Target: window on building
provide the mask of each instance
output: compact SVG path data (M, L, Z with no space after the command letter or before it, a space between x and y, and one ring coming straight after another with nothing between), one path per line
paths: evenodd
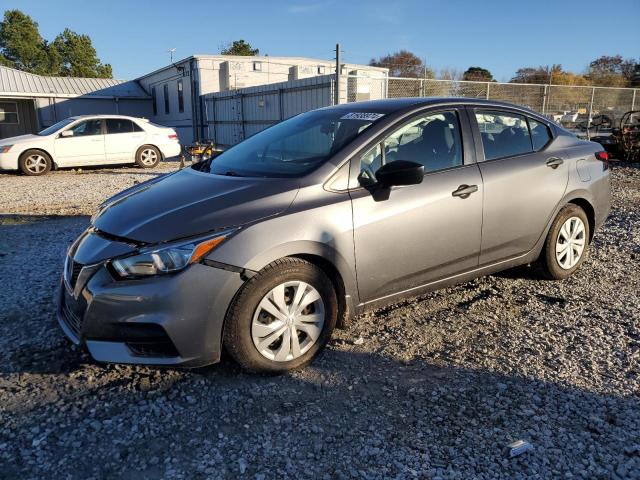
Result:
M177 83L178 100L178 104L179 112L182 113L184 112L184 101L183 86L183 82L180 78Z
M325 66L319 65L317 68L317 74L320 75L324 75L326 73L326 69Z
M140 127L130 120L117 118L106 119L107 134L131 133L135 132L142 131L141 127Z
M152 87L151 91L153 110L153 114L155 117L158 113L157 105L157 101L156 88L154 87Z
M18 114L17 109L17 103L13 102L0 102L0 123L5 124L18 124L19 122Z
M489 160L525 154L533 150L527 122L524 116L512 113L488 111L476 111L476 118L481 135L484 150L485 160Z
M253 70L256 71L262 71L262 62L256 61L257 62L253 62Z
M169 114L170 113L169 94L168 84L164 84L163 86L164 106L164 110L165 114Z

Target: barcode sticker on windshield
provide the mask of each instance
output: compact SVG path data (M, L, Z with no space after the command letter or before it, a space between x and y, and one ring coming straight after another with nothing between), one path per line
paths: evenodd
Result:
M342 120L357 120L374 121L385 115L380 113L364 112L352 112L345 115L340 118Z

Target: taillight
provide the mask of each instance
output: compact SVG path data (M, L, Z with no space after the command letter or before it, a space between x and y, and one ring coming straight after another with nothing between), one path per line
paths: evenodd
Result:
M596 159L602 161L603 163L603 170L608 170L609 166L609 156L608 152L604 151L599 151L595 153L595 155Z

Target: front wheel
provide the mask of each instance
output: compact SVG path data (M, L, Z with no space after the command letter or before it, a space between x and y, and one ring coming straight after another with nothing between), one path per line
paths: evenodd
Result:
M28 150L22 154L19 159L19 168L25 175L32 176L38 176L43 175L50 171L52 166L51 157L43 151L37 150Z
M323 271L309 262L295 258L285 258L272 263L247 282L235 299L227 315L224 331L224 344L226 349L241 366L249 371L276 373L292 370L303 366L310 362L329 341L337 319L337 297L332 283Z
M570 204L561 209L553 223L547 236L543 250L537 262L538 271L546 278L558 280L568 278L579 268L586 258L590 235L588 218L582 208L574 204Z

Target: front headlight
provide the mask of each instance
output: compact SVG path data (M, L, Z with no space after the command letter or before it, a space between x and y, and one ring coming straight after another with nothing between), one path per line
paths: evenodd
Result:
M0 145L0 153L6 153L11 149L13 145Z
M148 248L135 255L117 259L110 261L113 271L121 278L128 278L164 274L177 272L189 265L198 262L231 235L236 229L223 231L214 236L204 237L189 241L160 247Z

